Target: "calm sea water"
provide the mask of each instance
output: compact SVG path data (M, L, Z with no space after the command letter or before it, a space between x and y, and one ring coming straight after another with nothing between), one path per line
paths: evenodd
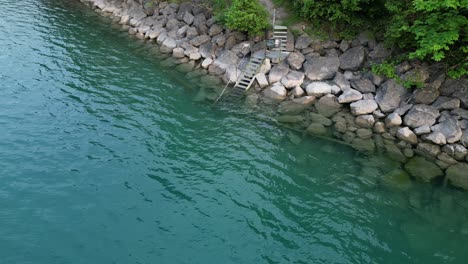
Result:
M237 105L223 103L215 105L193 101L198 88L181 74L162 66L154 46L130 38L109 20L94 13L75 0L0 0L0 263L12 264L21 263L53 264L58 263L468 263L468 194L454 190L415 183L397 187L385 180L385 173L401 166L378 156L366 157L347 147L314 138L306 138L260 121Z

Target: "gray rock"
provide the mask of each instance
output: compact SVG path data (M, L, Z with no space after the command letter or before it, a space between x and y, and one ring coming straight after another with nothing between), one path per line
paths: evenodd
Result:
M261 73L257 74L255 78L256 78L258 84L262 89L268 86L269 84L269 83L264 73Z
M393 114L388 115L386 119L385 118L385 123L387 127L396 127L401 125L402 124L402 120L400 116L396 113L391 113Z
M374 126L374 132L375 132L380 134L385 132L385 127L383 123L381 122L376 122Z
M202 36L198 36L190 40L190 44L196 47L198 47L205 43L209 42L211 40L210 37L211 36L205 35L200 35Z
M432 103L438 98L439 94L440 94L438 89L425 88L423 89L419 89L415 91L413 95L413 99L416 104L430 104Z
M433 132L428 135L423 137L424 139L432 142L438 145L444 145L447 143L446 138L442 133L438 132Z
M433 106L439 110L452 110L460 107L460 101L459 99L442 96L441 96L437 98L437 100L431 105Z
M428 134L431 133L431 129L429 125L424 125L419 127L418 127L414 129L415 134L418 135Z
M468 154L468 149L463 146L459 144L453 144L454 150L454 152L452 156L457 160L458 160L462 161Z
M372 114L373 114L375 118L380 119L384 118L387 116L378 109L372 112Z
M202 65L201 63L202 68L207 69L208 69L208 68L213 62L214 61L210 58L207 58L203 60Z
M281 102L279 108L278 107L278 112L284 114L298 114L303 112L307 109L315 102L316 98L312 96L307 96L303 97L287 101Z
M355 124L359 126L359 127L366 128L373 128L375 123L375 119L374 119L373 115L359 115L361 116L357 116L355 120Z
M441 153L437 156L437 159L445 163L445 164L449 164L450 165L458 163L457 161L446 153L443 152Z
M415 178L424 182L428 182L432 181L435 177L443 176L443 173L441 169L436 165L434 163L427 160L421 157L413 157L405 166L406 171Z
M330 94L333 86L328 83L324 82L311 82L308 86L307 84L306 91L308 95L311 95L317 97L317 98L327 94Z
M298 52L293 52L288 55L287 60L289 64L291 69L296 70L300 70L305 60L305 56Z
M463 133L461 138L460 141L460 142L463 146L468 147L468 130L465 130L461 133Z
M339 59L336 57L317 57L312 60L308 60L304 63L304 67L305 73L308 79L313 80L323 80L332 79L335 75L338 70L339 64Z
M359 150L371 152L375 151L375 142L371 139L365 139L357 138L357 137L353 139L351 143L353 146L355 148Z
M413 145L415 145L418 143L418 139L416 135L408 127L399 128L396 134L397 138L398 138Z
M304 49L308 47L312 42L312 39L306 34L300 36L296 39L295 48L298 50Z
M167 32L168 31L164 28L154 28L150 30L146 33L146 36L151 39L155 39L159 37L163 32Z
M468 110L463 109L461 108L457 108L459 109L455 109L451 111L451 114L459 117L460 118L467 119L468 121Z
M435 108L434 107L422 104L418 104L420 105L416 105L405 115L404 120L405 125L406 125L412 128L415 128L427 125L431 127L434 123L435 125L436 120L440 115L439 111Z
M439 132L440 133L445 137L448 143L454 143L460 140L462 136L462 131L459 124L458 120L454 118L449 118L444 121L439 123L439 124L432 126L431 129L435 133Z
M380 43L375 46L375 48L369 53L369 57L373 60L372 61L378 62L382 62L383 60L391 55L391 50L386 48L384 44L382 43Z
M361 79L353 80L351 82L351 86L362 93L375 93L376 89L374 84L368 79L363 78L365 79Z
M333 80L343 91L351 88L350 83L344 76L342 73L338 72L337 72Z
M311 112L309 115L310 119L313 123L317 123L321 124L325 126L331 126L333 124L332 120L319 114Z
M372 130L368 129L361 128L356 130L356 134L359 138L363 139L367 139L371 138L373 134Z
M373 113L378 107L376 102L373 100L363 100L359 101L351 103L350 107L351 109L351 113L354 115L361 115Z
M174 48L172 52L173 52L173 57L178 58L183 58L185 56L184 53L185 50L183 48L177 47L178 48Z
M215 24L211 26L208 32L210 36L215 36L221 33L222 33L223 29L224 28L217 24Z
M188 12L185 12L184 17L183 15L183 20L186 24L190 26L194 21L194 16Z
M178 30L182 25L182 24L179 20L175 19L169 19L167 22L165 27L167 30L168 31Z
M342 40L339 47L342 52L346 52L349 48L350 46L348 42L349 41Z
M449 81L444 84L444 88L443 91L447 91L447 86L453 89L453 93L449 94L447 94L447 95L460 100L461 104L462 107L467 108L468 108L468 78L459 78L461 79Z
M348 89L344 91L343 94L338 97L338 99L339 103L349 103L361 100L363 96L359 91L352 89Z
M340 122L342 121L335 123L334 127L337 132L344 133L348 133L349 136L350 132L347 132L347 126L345 122ZM352 137L350 137L350 140L346 140L346 142L350 142L354 139L355 135L354 133L350 133L352 134Z
M202 57L205 58L212 58L213 56L213 46L210 42L204 44L199 47L199 51Z
M297 71L289 71L289 73L281 79L281 83L283 84L285 88L293 88L299 86L303 83L305 77L303 72Z
M405 102L401 102L399 107L396 109L395 109L394 113L396 113L401 116L405 115L414 105L413 104L409 104Z
M177 43L175 39L168 37L167 37L161 45L160 50L163 53L172 53L174 48L178 47L177 46Z
M462 163L458 163L460 164L456 164L449 167L446 172L447 178L449 181L453 186L461 188L465 190L468 190L468 172L467 174L468 168L468 164Z
M404 162L406 161L406 157L402 152L396 145L392 144L387 144L389 145L385 145L385 149L387 153L391 159L400 162Z
M383 112L390 112L394 110L399 107L400 103L404 100L408 98L409 94L408 90L402 86L396 83L392 78L381 85L377 90L375 98L376 101Z
M329 94L320 98L316 104L315 103L316 110L317 108L318 113L326 117L330 117L340 111L342 108L341 103L340 105L336 97L336 96Z
M307 133L313 135L318 135L322 136L327 134L327 130L325 126L321 124L317 123L313 123L309 125L306 130Z
M186 38L189 40L193 39L198 36L199 36L198 31L195 27L189 27L186 32Z
M300 86L293 88L292 93L294 96L296 98L304 96L305 92Z
M441 152L440 146L428 143L419 143L417 146L417 150L419 154L430 158L435 157Z
M269 82L271 83L275 83L281 81L282 78L287 75L289 71L289 67L287 66L288 65L283 63L276 66L275 66L271 69L268 78L269 76Z
M285 87L278 83L277 83L271 87L266 89L263 91L263 95L268 99L271 99L277 101L281 101L286 99L287 95L287 91Z
M365 60L366 56L365 50L364 48L359 46L360 47L355 47L348 50L343 54L339 57L340 65L339 67L343 70L348 70L355 71L359 69L363 64Z

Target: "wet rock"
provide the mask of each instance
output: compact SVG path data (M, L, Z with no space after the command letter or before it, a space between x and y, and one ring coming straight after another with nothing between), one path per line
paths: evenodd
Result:
M313 123L307 127L306 131L308 134L315 135L325 135L327 134L327 130L324 125L317 123Z
M301 123L304 121L304 117L299 115L285 115L281 116L278 116L276 120L281 123L285 123L294 124Z
M298 50L304 49L308 47L312 42L312 39L306 34L300 36L296 39L295 48Z
M419 143L416 149L419 154L430 158L436 157L441 151L440 147L437 145L432 144L428 143Z
M362 79L352 80L351 82L351 86L362 93L374 93L376 90L375 85L368 79L364 78Z
M277 83L272 86L273 87L268 88L263 91L263 94L266 98L271 99L277 101L281 101L286 99L287 95L287 91L285 88L285 87L278 83Z
M399 128L396 134L397 138L398 138L413 145L415 145L418 143L418 139L416 135L408 127Z
M336 97L337 96L331 95L329 94L329 95L322 96L315 105L316 109L317 109L318 113L326 117L330 117L340 111L342 108L341 103L340 105Z
M343 94L338 97L338 99L339 103L349 103L361 100L363 96L359 91L352 89L348 89L344 91Z
M335 75L338 70L339 64L339 59L336 57L318 57L311 60L307 60L304 64L305 73L308 79L313 80L323 80L332 79Z
M287 66L288 65L283 63L273 67L270 71L269 76L269 82L271 83L275 83L280 81L283 77L287 75L289 71L289 67Z
M313 123L317 123L321 124L325 126L331 126L333 124L332 120L319 114L311 112L309 115L310 119Z
M375 143L372 139L368 139L354 138L352 142L351 143L355 149L371 152L375 151Z
M396 113L391 113L393 114L388 115L386 119L385 120L385 125L388 127L396 127L401 125L402 124L402 120L400 116Z
M380 134L385 132L385 127L383 123L381 122L376 122L374 126L374 132L375 132Z
M408 90L401 85L397 84L395 80L391 79L384 83L377 89L375 99L378 104L380 108L383 112L390 112L394 110L400 106L400 102L408 98L409 94Z
M356 134L359 138L363 139L367 139L371 138L373 134L372 131L373 130L361 128L356 130Z
M251 108L251 109L256 107L258 103L259 99L259 98L258 94L254 93L249 95L247 95L245 101L245 105L247 108Z
M405 170L409 172L410 175L423 182L428 182L432 181L435 177L443 176L443 172L442 171L438 166L422 157L413 157L405 166Z
M160 48L160 51L163 53L172 53L174 48L176 48L177 44L176 40L172 38L169 37L165 39Z
M177 47L178 48L174 48L172 52L173 52L173 57L178 58L183 58L185 56L184 53L185 50L183 48Z
M408 173L401 169L395 169L386 174L382 177L382 184L388 187L397 189L398 190L407 190L411 188L412 184L412 182Z
M440 123L431 127L431 130L435 133L439 132L440 133L445 137L448 143L454 143L460 140L462 136L462 131L459 124L458 120L454 118L447 118L447 119Z
M289 73L281 79L281 83L287 88L293 88L299 86L303 83L305 77L303 72L297 71L289 71Z
M326 82L311 82L308 86L307 84L306 91L308 95L311 95L317 97L317 98L327 94L330 94L333 86Z
M347 127L346 122L342 122L340 121L335 123L334 127L336 131L342 133L346 133L347 131ZM351 140L350 140L346 142L351 142L352 140L353 138L354 140L355 135L356 134L352 133L353 136Z
M434 123L435 125L436 120L440 115L439 111L435 108L431 106L421 104L413 106L413 107L406 115L404 118L404 124L412 128L415 128L427 125L431 127Z
M468 164L462 163L458 163L460 164L456 164L449 167L446 172L447 178L452 185L461 188L465 190L468 190L468 172L467 174L468 168Z
M298 98L304 96L305 92L300 86L296 87L292 90L292 92L293 96L296 98Z
M355 120L355 124L359 126L359 127L366 128L373 128L375 123L375 119L374 119L373 115L359 115L361 116L357 116Z
M390 159L400 162L404 162L406 161L406 157L402 152L396 145L392 144L387 144L386 146L385 144L385 149Z
M437 157L437 159L445 163L450 165L458 163L457 162L457 161L446 153L444 152L440 153Z
M355 71L359 69L363 64L365 60L366 56L365 50L363 47L359 46L355 47L348 50L343 54L339 57L340 65L339 67L343 70L348 70Z
M378 107L376 102L373 100L363 100L359 101L351 103L350 107L351 109L351 113L354 115L361 115L373 113Z
M305 60L304 54L303 56L302 53L297 52L293 52L289 54L287 58L287 62L288 62L291 69L296 70L300 70Z
M437 100L431 105L434 107L438 109L439 110L450 110L455 109L460 107L460 101L459 99L441 96L437 98Z

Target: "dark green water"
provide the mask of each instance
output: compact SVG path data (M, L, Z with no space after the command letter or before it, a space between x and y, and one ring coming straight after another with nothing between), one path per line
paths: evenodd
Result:
M130 38L107 19L98 16L75 0L0 0L0 263L36 263L43 264L66 263L468 263L468 195L459 191L415 183L402 189L384 183L383 174L399 166L381 157L365 157L349 148L313 138L305 138L298 144L290 143L291 133L257 120L237 105L198 103L192 101L198 89L194 83L172 69L161 67L154 47Z

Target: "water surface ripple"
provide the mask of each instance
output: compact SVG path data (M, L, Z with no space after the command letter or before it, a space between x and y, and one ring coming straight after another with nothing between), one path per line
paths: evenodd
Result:
M305 138L298 144L291 143L301 136L260 121L236 105L197 103L193 100L198 88L182 74L161 66L156 47L130 38L108 19L98 16L76 0L0 0L0 263L33 263L37 264L86 263L466 263L468 238L468 195L459 191L413 183L408 189L398 189L382 181L382 175L400 165L377 156L367 157L346 147L317 139Z

